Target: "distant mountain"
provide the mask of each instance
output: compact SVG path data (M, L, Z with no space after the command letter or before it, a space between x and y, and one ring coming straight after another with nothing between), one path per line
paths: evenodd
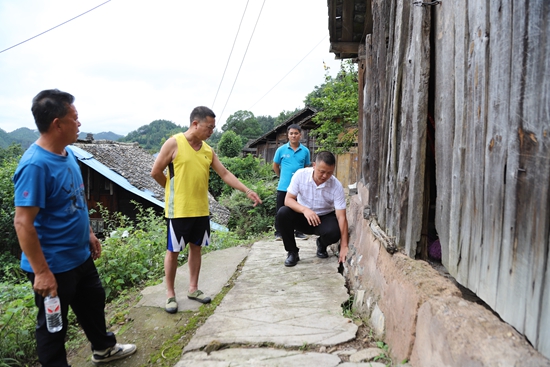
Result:
M93 135L94 140L105 140L116 141L123 137L123 135L119 135L110 131L108 132L92 133ZM79 139L83 140L87 138L88 132L80 132L79 135Z
M34 142L37 140L40 135L38 130L32 130L28 128L24 127L8 133L0 128L0 148L6 149L13 143L21 145L22 149L25 150ZM93 134L94 140L109 140L116 141L124 136L111 132L102 132L97 134ZM86 139L88 133L82 131L79 135L79 139Z
M189 127L182 127L168 120L155 120L149 124L142 126L136 130L131 132L126 136L118 140L121 142L137 142L143 148L152 153L158 152L163 143L171 136L177 133L186 131Z
M0 129L0 147L4 149L8 147L10 145L11 141L11 139L8 133L2 129Z
M14 143L19 143L23 149L27 149L33 142L37 140L40 134L39 134L38 130L32 130L28 128L23 127L15 130L9 133L10 137L12 138Z
M32 130L28 128L24 127L8 133L0 129L0 147L6 148L13 143L21 145L22 149L26 150L39 136L38 130Z

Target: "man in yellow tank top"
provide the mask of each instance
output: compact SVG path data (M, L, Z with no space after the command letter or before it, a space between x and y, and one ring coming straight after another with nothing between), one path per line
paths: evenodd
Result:
M212 300L197 288L201 263L201 246L209 245L210 237L208 187L210 167L231 187L246 193L247 197L253 201L255 206L263 202L254 191L249 189L225 168L215 153L205 141L212 135L215 127L215 115L211 109L203 106L194 108L190 116L190 128L184 133L177 134L168 139L163 145L152 168L151 175L165 190L165 216L167 220L167 250L164 261L167 290L167 298L165 310L170 313L175 313L178 309L174 286L177 267L177 260L179 252L189 243L189 257L188 261L190 278L189 290L187 297L202 303L208 303ZM167 174L163 173L167 168Z

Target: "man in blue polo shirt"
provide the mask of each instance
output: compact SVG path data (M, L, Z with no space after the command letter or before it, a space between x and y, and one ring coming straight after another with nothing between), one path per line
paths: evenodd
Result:
M276 207L277 213L284 204L287 189L294 174L297 170L311 165L310 158L310 153L309 149L300 143L301 135L301 127L296 124L292 124L287 129L288 142L277 149L274 157L273 170L280 178L277 189ZM282 240L279 230L277 219L275 222L275 239L278 241ZM309 236L295 230L295 237L300 239L307 240Z

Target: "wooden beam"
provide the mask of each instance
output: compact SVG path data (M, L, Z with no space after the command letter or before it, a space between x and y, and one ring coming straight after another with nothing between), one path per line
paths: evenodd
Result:
M338 53L349 53L358 54L360 43L358 42L331 42L329 52Z

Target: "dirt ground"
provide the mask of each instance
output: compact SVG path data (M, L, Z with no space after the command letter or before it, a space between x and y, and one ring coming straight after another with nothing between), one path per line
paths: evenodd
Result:
M168 314L162 308L144 307L135 308L137 307L130 306L127 319L110 328L117 336L118 343L132 343L137 345L137 352L130 357L123 360L109 363L109 366L124 366L128 367L141 366L161 366L165 365L172 366L180 359L178 357L175 361L168 359L162 361L152 362L151 357L157 355L162 357L166 342L172 339L176 333L184 328L194 313L190 312L179 312L175 314ZM91 361L91 350L87 340L83 345L69 353L69 361L73 367L88 366L95 366ZM183 350L183 343L181 347Z

